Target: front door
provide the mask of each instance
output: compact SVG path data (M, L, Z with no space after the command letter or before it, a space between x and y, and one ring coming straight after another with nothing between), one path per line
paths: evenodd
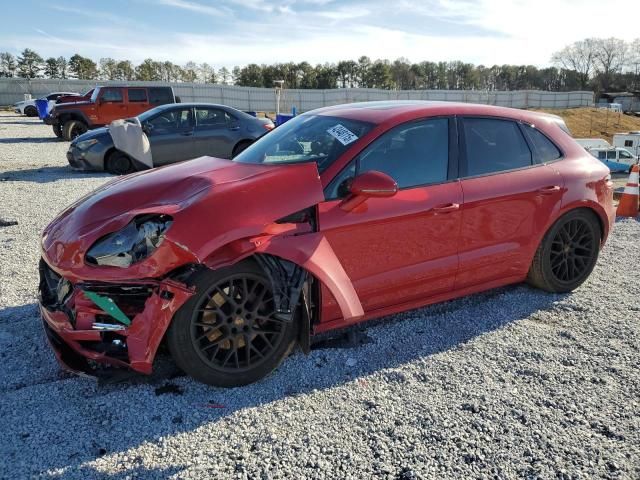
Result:
M460 266L455 287L459 289L496 281L521 281L526 276L534 253L540 241L541 234L556 210L560 208L563 182L559 174L550 166L544 163L561 157L561 153L546 137L533 127L508 120L489 118L463 118L461 122L461 182L464 198L459 249Z
M113 121L119 119L128 118L128 114L127 105L123 97L123 88L111 88L107 87L100 89L100 94L97 107L98 111L98 117L101 124L107 125Z
M462 190L458 180L449 174L449 161L456 161L449 140L450 119L436 118L407 123L384 133L355 158L328 186L325 192L327 200L319 205L319 229L324 234L352 282L366 314L382 308L426 298L452 290L458 265L458 239L461 218ZM369 170L383 171L397 181L399 189L395 196L388 198L370 198L356 210L344 211L341 207L346 185L354 176ZM330 296L323 295L323 322L340 318L340 313Z
M152 155L152 159L154 166L158 166L185 160L195 158L193 140L193 134L194 126L191 106L166 110L145 122L147 133L149 139Z

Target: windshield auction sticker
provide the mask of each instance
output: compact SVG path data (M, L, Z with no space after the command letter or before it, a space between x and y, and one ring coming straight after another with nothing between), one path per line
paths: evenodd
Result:
M339 141L343 145L347 145L357 140L358 138L355 134L341 124L337 124L326 131Z

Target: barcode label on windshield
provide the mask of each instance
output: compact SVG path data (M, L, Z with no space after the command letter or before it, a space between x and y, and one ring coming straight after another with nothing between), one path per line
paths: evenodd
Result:
M326 131L339 141L343 145L347 145L357 140L358 138L355 134L341 124L337 124Z

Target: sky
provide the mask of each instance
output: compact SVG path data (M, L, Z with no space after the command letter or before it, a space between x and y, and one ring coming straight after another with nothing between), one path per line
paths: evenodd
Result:
M2 4L2 27L0 31L0 50L17 54L25 48L32 48L44 57L79 54L97 60L107 57L138 63L147 58L183 64L188 61L206 62L216 67L306 60L313 64L368 56L372 59L405 57L413 62L459 60L476 64L529 64L547 66L553 53L569 43L589 37L617 37L630 41L639 36L640 0L464 0L282 0L275 2L264 0L112 0L105 2L74 0L20 0ZM624 28L625 18L630 20L629 28Z

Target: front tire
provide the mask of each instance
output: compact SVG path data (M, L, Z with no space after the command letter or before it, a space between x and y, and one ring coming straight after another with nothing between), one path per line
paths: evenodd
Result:
M26 106L24 110L24 114L28 117L34 117L38 116L38 112L35 106Z
M63 138L68 141L70 141L88 131L88 127L84 122L80 120L72 120L74 119L65 121L62 130Z
M532 285L543 290L554 293L560 293L571 292L583 283L591 273L597 262L602 233L598 220L591 211L584 209L578 209L569 212L556 221L546 234L537 250L528 274L528 282Z
M235 387L250 384L264 377L276 368L294 347L300 323L294 320L289 322L277 318L271 284L262 270L254 262L244 261L237 265L213 271L207 269L196 273L193 282L197 291L177 312L167 333L167 342L171 353L177 365L186 373L201 382L220 387Z
M55 135L59 138L63 138L62 126L58 123L55 124L51 126Z
M134 170L131 160L127 155L119 151L115 151L109 155L105 163L105 170L110 173L117 175L125 175L133 172Z

